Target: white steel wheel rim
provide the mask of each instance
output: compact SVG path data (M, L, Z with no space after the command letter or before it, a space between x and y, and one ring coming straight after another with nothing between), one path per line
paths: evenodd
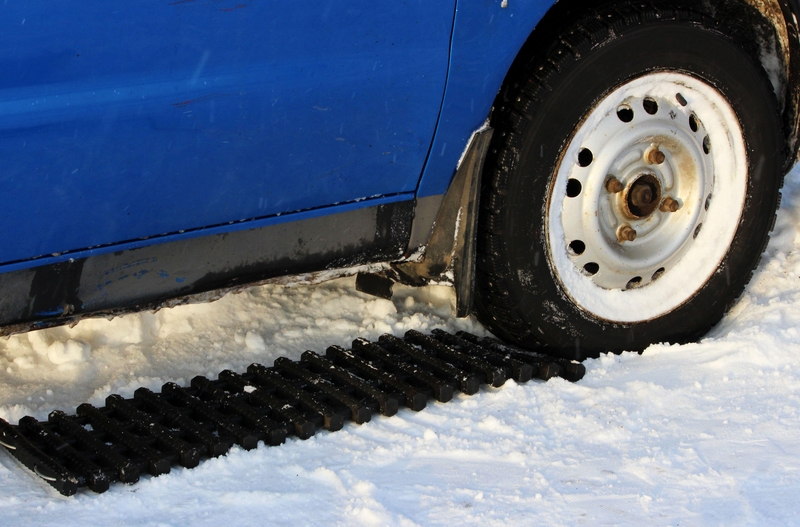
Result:
M614 322L631 323L650 320L669 313L690 299L717 271L733 240L744 207L748 174L745 145L739 121L726 99L711 85L688 75L670 72L647 74L624 84L603 98L581 123L561 156L547 204L546 220L549 261L564 291L576 305L596 317ZM609 183L612 175L620 185Z

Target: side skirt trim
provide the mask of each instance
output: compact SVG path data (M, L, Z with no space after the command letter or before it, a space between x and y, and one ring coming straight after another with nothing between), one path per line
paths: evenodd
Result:
M181 303L175 299L222 289L234 288L280 276L342 268L398 259L408 245L414 212L414 200L407 200L318 217L242 231L217 234L93 256L0 274L0 335L70 323L87 316L115 315Z

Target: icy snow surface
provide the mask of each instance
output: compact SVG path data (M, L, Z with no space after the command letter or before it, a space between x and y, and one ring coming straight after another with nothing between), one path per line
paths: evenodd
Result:
M587 376L576 385L557 379L485 390L472 397L460 395L447 405L433 402L419 414L406 410L391 418L377 417L361 427L350 423L334 435L323 431L305 442L290 438L284 446L247 451L237 448L190 471L175 466L169 475L142 478L136 485L116 484L102 496L86 491L65 499L0 452L0 525L520 525L573 526L800 525L800 250L800 169L787 178L783 204L769 249L746 292L728 316L701 343L682 346L653 345L642 354L609 355L586 362ZM101 404L109 393L130 396L139 385L157 389L168 379L184 384L196 374L214 375L225 367L240 371L254 361L268 364L280 354L296 358L306 349L322 351L330 344L346 346L356 336L375 338L385 331L399 335L411 328L427 331L436 327L484 332L474 320L455 320L450 313L451 291L444 288L400 289L391 302L356 293L350 278L315 286L260 287L210 303L106 320L86 320L73 329L58 328L0 340L0 416L12 422L27 414L42 418L55 408L71 411L82 402Z

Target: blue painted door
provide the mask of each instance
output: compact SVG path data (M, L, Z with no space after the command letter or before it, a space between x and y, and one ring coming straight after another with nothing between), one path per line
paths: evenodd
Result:
M427 154L443 96L455 0L410 0L377 4L364 0L331 0L306 4L268 0L139 0L127 2L31 0L0 5L0 264L128 241L380 196L414 192Z

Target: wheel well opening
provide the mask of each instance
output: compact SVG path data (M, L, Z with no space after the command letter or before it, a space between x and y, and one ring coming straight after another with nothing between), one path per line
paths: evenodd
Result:
M798 28L793 24L787 24L786 16L791 13L788 6L781 7L783 0L703 0L703 8L712 13L726 31L734 33L740 41L748 44L743 50L761 64L772 83L784 122L783 126L787 149L786 169L793 165L796 160L800 121L800 42L792 46L792 35L798 38ZM511 102L509 96L519 79L524 77L526 68L539 55L543 54L552 43L558 40L560 35L579 18L589 11L600 11L616 5L635 8L634 3L624 0L558 0L548 11L538 24L521 49L511 67L495 100L495 108ZM678 0L665 4L675 9L690 9L697 6L696 0ZM794 71L789 69L794 61Z

